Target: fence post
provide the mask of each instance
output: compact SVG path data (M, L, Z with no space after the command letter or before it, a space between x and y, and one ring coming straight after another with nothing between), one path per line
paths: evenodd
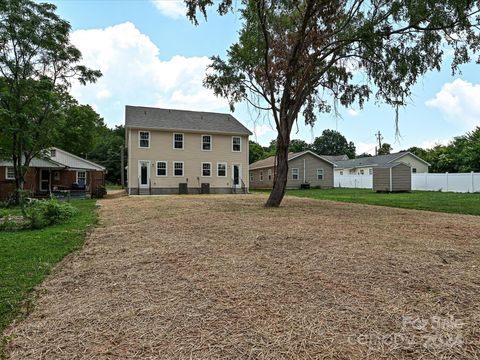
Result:
M471 192L473 193L475 192L474 181L474 173L475 172L471 171L471 182L472 188Z
M450 173L446 172L446 191L448 192L449 183L448 180L448 174Z
M429 171L425 172L425 189L423 190L427 191L428 189L428 172Z

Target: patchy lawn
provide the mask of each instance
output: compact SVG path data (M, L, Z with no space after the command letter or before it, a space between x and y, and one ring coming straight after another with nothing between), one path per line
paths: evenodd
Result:
M480 193L460 193L438 192L415 191L410 193L377 193L367 189L358 189L336 188L332 189L288 190L287 194L293 196L336 201L394 207L440 212L464 214L480 215ZM256 192L269 193L271 190L256 190Z
M33 288L42 281L56 263L69 253L78 248L83 244L86 229L95 222L96 216L94 209L95 205L95 200L80 200L71 202L79 211L78 215L63 224L52 226L39 230L29 230L9 232L0 231L0 331L17 315L22 305L28 308L28 303L24 302ZM8 211L12 213L21 212L19 208Z
M299 358L374 359L381 358L440 358L477 359L480 354L480 223L476 217L287 197L280 209L264 209L265 195L229 196L211 196L126 197L102 201L100 224L89 236L85 246L62 263L41 287L34 311L25 319L16 322L5 330L9 340L6 346L7 356L15 359L34 358L197 358L261 358L266 359Z

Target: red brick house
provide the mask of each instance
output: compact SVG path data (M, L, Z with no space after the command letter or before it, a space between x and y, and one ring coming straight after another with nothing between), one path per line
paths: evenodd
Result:
M47 195L53 192L81 192L93 195L99 186L105 185L105 174L106 170L103 166L79 157L61 149L53 147L49 149L45 158L34 158L31 162L25 177L25 182L24 189L30 191L37 196ZM14 173L11 161L4 161L0 160L0 199L6 199L15 191L15 184Z

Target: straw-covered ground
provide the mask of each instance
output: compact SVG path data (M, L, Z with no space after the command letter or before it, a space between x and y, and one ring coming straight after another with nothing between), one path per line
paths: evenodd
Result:
M262 359L309 358L359 359L367 358L477 359L480 355L480 217L454 215L294 198L287 198L280 209L264 209L264 195L246 196L190 196L120 198L101 201L100 226L90 235L84 248L64 260L38 290L35 309L24 319L19 319L7 329L6 356L13 358L199 358L258 358Z

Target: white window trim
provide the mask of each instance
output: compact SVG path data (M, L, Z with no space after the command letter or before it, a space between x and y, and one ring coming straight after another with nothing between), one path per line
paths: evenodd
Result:
M60 171L56 170L58 171L54 171L53 174L53 181L59 181L61 180L61 176ZM57 174L58 176L58 177L56 176Z
M227 162L217 162L217 177L220 177L224 178L224 177L226 178L228 174L227 175L228 170L226 169L228 169ZM225 174L224 176L220 175L219 174L218 167L221 163L222 164L225 166Z
M232 136L231 145L231 151L235 153L239 153L242 152L242 140L241 136ZM237 150L239 151L233 149L234 142L234 138L239 138L240 140L240 150Z
M5 179L8 180L15 180L15 174L13 177L9 177L8 174L8 169L12 169L14 172L14 167L10 166L9 166L5 168Z
M263 182L263 171L260 171L260 181Z
M254 180L254 173L252 172L250 172L250 181L253 182Z
M212 162L201 162L201 177L212 177ZM210 166L210 175L204 175L203 172L203 165L205 164L209 164Z
M205 151L208 152L213 150L213 136L208 134L202 134L201 137L201 151ZM210 149L208 150L203 149L203 137L205 136L209 136L210 138Z
M417 168L412 167L412 173L417 173L418 169L417 171Z
M78 185L79 179L79 173L85 173L85 184L86 186L88 184L87 180L88 176L87 175L87 171L83 170L84 171L76 171L76 182Z
M299 168L292 168L292 180L297 180L301 179L299 177ZM296 174L297 178L295 178L295 171L293 170L296 170Z
M143 149L148 149L150 148L151 140L151 132L149 131L139 130L138 133L138 148ZM148 133L148 147L144 147L140 145L141 143L141 138L140 133Z
M184 177L185 172L185 168L184 163L183 161L173 161L173 176L176 177ZM181 163L182 165L182 175L176 175L175 172L175 164L178 164L176 163Z
M324 169L322 168L317 168L316 171L317 176L317 180L325 180L324 179ZM319 171L321 171L322 178L320 179L319 178Z
M184 133L173 133L172 138L172 148L175 150L184 150L185 146L185 137ZM182 148L175 148L175 135L182 135Z
M167 177L168 175L168 162L166 161L156 161L156 168L155 166L156 177ZM158 164L161 163L165 163L165 175L158 175Z

